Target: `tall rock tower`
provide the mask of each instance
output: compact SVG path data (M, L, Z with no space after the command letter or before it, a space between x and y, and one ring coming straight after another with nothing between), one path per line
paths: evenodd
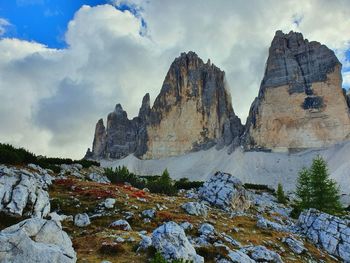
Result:
M245 147L249 149L270 149L276 151L286 151L290 149L297 149L319 147L324 147L349 138L350 126L349 110L342 88L341 65L333 52L324 45L314 41L310 42L299 33L292 32L285 34L281 31L277 31L271 45L264 75L258 96L252 104L246 126L245 135Z
M130 120L120 104L116 106L114 111L108 115L106 129L101 120L97 123L92 151L87 153L86 158L100 159L105 158L112 158L119 159L131 154L143 159L156 159L179 155L212 147L235 146L240 145L240 137L244 130L240 120L235 114L232 107L230 94L226 87L225 73L209 61L205 64L194 52L182 53L173 63L172 63L164 81L160 92L151 109L149 93L144 96L138 116Z

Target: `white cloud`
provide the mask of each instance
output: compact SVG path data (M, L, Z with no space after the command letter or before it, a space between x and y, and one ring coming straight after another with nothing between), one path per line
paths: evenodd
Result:
M6 28L10 26L11 25L9 21L3 18L0 18L0 37L4 35L6 32Z
M122 12L109 5L91 7L83 5L69 24L65 37L68 48L60 50L50 49L41 44L11 39L0 39L0 100L0 121L4 124L0 130L0 141L27 147L38 153L79 158L91 144L95 122L112 110L114 105L120 102L132 118L136 114L144 94L149 91L153 100L159 91L168 68L174 58L184 51L194 50L205 62L209 57L212 62L225 71L232 95L234 109L244 123L251 103L257 94L262 76L269 46L276 30L281 29L286 32L292 29L303 32L304 36L311 40L317 40L336 50L338 57L345 62L345 50L349 48L350 37L348 31L350 20L346 13L348 1L331 2L311 0L296 4L292 1L251 1L247 4L240 1L174 1L166 4L162 1L138 1L122 0L123 4L133 5L133 10L138 11L136 16L127 11ZM348 75L344 75L344 83L349 83ZM143 28L142 19L147 23L147 29Z

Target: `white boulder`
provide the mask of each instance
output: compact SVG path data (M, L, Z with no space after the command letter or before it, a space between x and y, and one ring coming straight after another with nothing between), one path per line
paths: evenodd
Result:
M42 174L31 172L25 169L9 168L4 169L3 166L0 170L0 212L4 212L6 214L14 216L22 216L25 210L26 212L25 216L38 217L45 217L50 211L49 193L46 190L52 181L52 177L46 173Z
M90 221L89 216L85 213L81 213L83 214L79 214L75 215L74 220L74 225L78 226L79 227L85 227L89 225L90 225L91 222Z
M121 219L116 221L115 221L110 224L110 227L116 228L117 229L127 231L131 231L132 229L130 225L126 220Z
M213 205L225 210L245 210L249 208L251 204L250 196L247 190L245 190L240 180L230 174L221 172L217 172L209 178L199 190L199 198L208 202Z
M191 261L194 263L203 263L204 261L203 257L197 255L196 251L187 238L183 229L176 223L171 221L166 223L155 229L152 235L152 245L168 260L181 259Z
M52 263L71 263L76 262L76 254L73 249L71 241L67 234L56 221L33 218L32 219L28 219L5 229L0 232L0 262L8 262L25 263L29 262Z
M187 213L191 215L202 216L207 216L208 209L206 205L202 203L198 202L188 202L186 203L185 203L181 206Z

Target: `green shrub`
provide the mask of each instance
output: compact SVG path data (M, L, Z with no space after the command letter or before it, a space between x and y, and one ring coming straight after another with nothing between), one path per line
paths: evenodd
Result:
M157 179L147 183L147 187L150 191L154 193L158 193L170 195L175 195L178 191L176 187L174 185L170 177L169 173L167 169L165 169L161 176Z
M58 173L60 170L59 165L64 164L70 164L77 163L81 164L85 169L93 165L100 166L98 162L87 160L81 159L83 160L73 160L69 158L57 158L38 156L30 152L23 148L16 148L9 144L0 144L0 163L16 165L21 164L27 164L31 163L36 164L46 169L50 169Z
M275 193L275 190L270 188L268 185L260 184L245 183L243 186L245 187L243 188L254 190L259 190L266 191L271 193Z
M202 186L204 182L198 181L191 181L187 178L182 178L177 181L175 181L174 185L179 191L179 189L183 189L188 190L194 188L198 188Z
M129 171L126 166L117 166L114 171L110 168L105 169L105 174L109 180L113 183L129 183L134 187L139 188L141 189L146 187L146 180L142 178L141 178L133 173L129 172Z
M20 164L24 163L26 164L30 163L34 163L37 159L35 155L32 153L28 151L23 148L16 148L9 144L0 144L0 163L9 164Z
M150 263L167 263L167 260L160 254L162 253L157 252L151 260Z

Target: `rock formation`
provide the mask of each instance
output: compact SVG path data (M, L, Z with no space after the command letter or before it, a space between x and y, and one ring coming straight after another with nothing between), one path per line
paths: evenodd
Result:
M50 206L49 195L47 191L49 185L51 185L52 178L46 171L41 174L36 172L32 172L26 169L7 168L3 166L0 166L0 211L8 215L18 217L22 216L41 217L45 217L50 211ZM36 165L30 165L31 169Z
M309 210L302 212L298 220L298 224L301 229L301 232L307 236L313 243L318 245L332 255L339 257L345 262L350 262L350 220L344 219L321 212L315 209L309 209Z
M182 154L192 151L210 148L215 145L219 147L231 145L239 145L239 137L244 130L240 120L235 114L232 107L230 94L226 88L225 73L209 61L205 63L193 52L188 52L175 59L167 74L160 92L151 109L149 93L144 96L138 116L130 120L120 104L117 104L114 111L108 115L106 129L102 119L97 122L92 151L88 150L86 157L95 159L104 158L120 159L132 153L136 156L145 159L155 159Z
M249 208L251 204L250 197L248 191L244 189L242 183L239 179L232 176L231 174L219 172L216 172L213 176L209 178L199 190L199 195L200 199L208 202L212 205L227 210L245 210Z
M119 103L108 116L106 129L101 118L96 126L92 152L88 150L85 158L100 159L120 159L132 154L142 159L159 159L205 149L215 146L219 148L231 145L230 151L240 144L247 150L260 150L285 151L299 149L325 147L350 138L350 120L349 113L350 97L342 89L341 65L333 51L318 42L305 40L301 33L291 32L287 34L277 31L270 48L264 76L258 96L253 103L245 127L243 127L240 120L233 111L230 95L226 88L225 73L209 61L205 63L193 52L183 53L172 62L160 92L151 108L149 93L144 96L138 116L130 120Z
M343 94L342 88L341 65L332 50L317 42L304 39L301 33L291 32L287 34L277 31L270 48L264 76L258 96L252 104L246 126L245 139L245 145L248 149L264 148L262 149L282 150L319 147L328 146L348 138L350 131L350 120L346 98Z
M67 233L63 231L61 225L55 221L36 218L31 218L11 226L5 229L0 232L0 262L15 262L20 263L31 262L54 263L72 263L76 262L76 254L73 249L71 241Z

